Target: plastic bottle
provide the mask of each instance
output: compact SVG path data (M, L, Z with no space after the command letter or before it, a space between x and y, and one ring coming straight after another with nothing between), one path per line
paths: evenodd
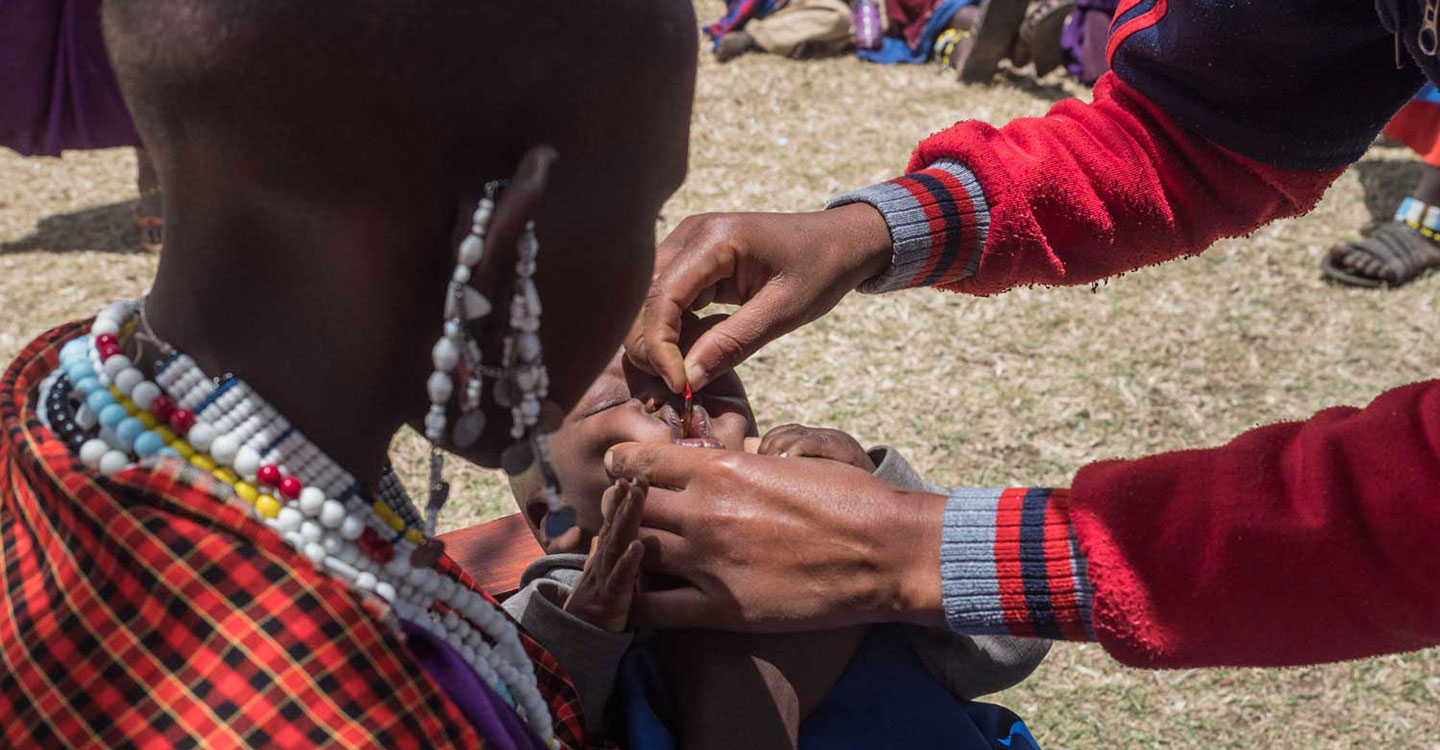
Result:
M880 6L876 0L855 0L852 8L854 28L854 43L857 49L871 50L880 49L882 42L882 33L880 11Z

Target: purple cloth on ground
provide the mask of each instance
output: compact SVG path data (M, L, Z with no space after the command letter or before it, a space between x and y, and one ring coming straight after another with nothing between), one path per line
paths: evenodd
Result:
M401 624L411 653L471 723L486 743L487 750L547 750L545 746L520 718L478 675L450 645L419 626L402 620Z
M1083 80L1088 76L1083 66L1084 55L1083 51L1087 45L1108 45L1108 35L1102 39L1087 38L1084 20L1087 12L1101 12L1113 18L1119 0L1078 0L1075 7L1062 32L1061 47L1065 51L1066 69L1071 75ZM1091 74L1098 76L1098 72L1090 70Z
M100 19L101 0L0 0L0 93L0 144L25 155L58 155L64 150L140 145L104 47Z

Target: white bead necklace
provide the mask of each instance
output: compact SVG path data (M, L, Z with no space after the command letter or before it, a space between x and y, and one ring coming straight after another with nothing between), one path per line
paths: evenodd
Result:
M84 400L75 421L83 424L92 416L100 433L79 448L82 462L108 475L160 454L173 455L233 482L238 496L252 504L254 513L320 568L364 592L374 593L391 604L399 616L428 630L454 648L496 692L508 701L549 746L557 746L548 706L540 694L532 665L512 622L482 595L429 567L411 565L418 514L392 471L382 477L378 502L368 506L361 485L296 430L244 382L233 378L218 385L190 359L147 333L132 336L138 343L160 346L164 356L151 382L121 350L121 333L145 321L138 301L114 303L98 315L88 338L71 342L62 348L61 365ZM382 537L396 530L382 510L407 529L388 541ZM433 608L437 601L449 611L442 614Z

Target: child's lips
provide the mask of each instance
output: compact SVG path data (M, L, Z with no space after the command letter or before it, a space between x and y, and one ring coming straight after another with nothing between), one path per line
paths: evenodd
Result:
M695 447L723 449L725 445L715 435L711 418L703 406L696 404L692 408L691 418L688 425L688 432L682 429L679 435L673 439L674 444L690 447Z

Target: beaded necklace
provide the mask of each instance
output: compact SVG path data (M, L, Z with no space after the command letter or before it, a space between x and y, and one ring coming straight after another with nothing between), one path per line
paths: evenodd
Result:
M512 622L483 596L433 568L439 546L423 534L419 515L393 471L387 469L372 500L361 483L322 452L238 377L209 378L191 358L169 346L151 332L140 301L121 301L98 313L89 335L65 344L60 353L60 368L41 384L42 420L91 468L109 476L145 460L165 456L181 459L230 486L245 507L322 570L388 602L400 618L420 626L447 641L550 747L557 747L548 706L539 692L532 665ZM125 345L156 347L160 355L151 381L124 351Z

